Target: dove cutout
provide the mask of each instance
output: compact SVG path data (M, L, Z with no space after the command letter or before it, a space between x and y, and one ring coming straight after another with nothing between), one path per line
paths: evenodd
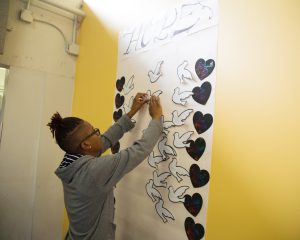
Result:
M149 69L148 75L150 82L153 83L157 81L162 75L161 71L161 67L164 62L165 61L159 61L156 65L156 66L154 71L150 70Z
M189 176L189 172L184 168L180 166L177 165L177 159L175 158L173 158L171 163L169 165L169 169L171 174L176 178L178 182L181 182L182 180L183 179L179 176Z
M166 179L172 175L168 172L161 173L159 176L156 170L155 172L154 170L153 175L153 181L155 186L158 187L165 187L166 189L167 185Z
M162 158L164 157L160 155L156 156L155 157L154 152L153 152L149 155L148 160L148 164L152 167L157 169L157 165L161 162L167 160Z
M185 106L183 105L185 105L187 101L184 101L188 98L193 95L194 95L194 92L192 91L186 91L180 92L180 88L178 86L176 89L175 87L172 97L172 101L176 104Z
M191 144L187 141L189 141L194 132L195 131L190 131L186 132L180 136L178 132L174 132L173 135L174 139L173 137L173 143L174 147L179 148L183 148L191 146L189 145Z
M166 137L167 136L169 132L170 131L165 128L163 128L163 133Z
M185 110L179 114L177 110L174 110L172 113L172 122L173 122L175 126L179 126L184 125L184 122L189 116L193 111L192 109L188 109L186 110Z
M193 80L192 73L187 69L188 63L188 61L184 60L183 63L180 64L177 68L177 75L180 80L180 84L181 83L185 82L185 80Z
M123 91L124 95L128 95L134 88L134 82L133 84L134 75L132 75L130 79L129 79L127 83L125 82L124 86L123 87Z
M174 121L165 121L164 116L165 115L162 115L161 120L163 124L164 132L166 134L166 136L169 131L167 129L171 127L174 127L175 126L173 122Z
M146 191L149 197L150 197L153 202L155 202L155 198L163 199L162 198L162 197L159 191L153 186L154 184L153 180L151 179L147 182L146 187Z
M159 141L158 146L159 151L163 159L167 160L168 158L169 160L169 155L176 156L177 156L176 152L173 147L167 144L167 138L166 136L162 136L164 137Z
M178 188L175 190L174 191L173 186L169 186L169 192L168 196L170 201L174 203L183 202L185 201L185 197L184 195L188 188L189 190L189 187L187 186L182 186Z
M188 12L187 11L185 16L191 15L194 16L199 16L196 23L193 19L186 19L186 21L181 21L176 24L176 28L174 32L173 30L172 37L173 37L184 32L186 32L188 33L192 26L196 24L200 19L200 22L209 20L214 16L214 12L211 7L201 3L203 2L198 0L196 1L187 1L187 7L189 4L193 5L193 13Z
M179 114L177 110L174 110L172 113L172 120L170 121L165 121L164 116L162 116L163 127L164 129L164 133L167 135L169 131L165 129L167 129L171 127L184 125L184 122L189 116L193 111L192 109L187 109Z
M157 203L155 204L155 208L157 213L163 221L165 224L168 221L167 218L174 220L175 220L174 216L172 214L169 210L164 207L164 201L162 199L158 199Z
M149 97L152 96L156 96L157 97L163 93L164 92L160 90L154 91L156 92L151 93L151 90L147 90L147 92L146 92Z
M133 96L131 96L131 98L129 100L128 104L124 103L123 108L126 115L131 109L133 102Z

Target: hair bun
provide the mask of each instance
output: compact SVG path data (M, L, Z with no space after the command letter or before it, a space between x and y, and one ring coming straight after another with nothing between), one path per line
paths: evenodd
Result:
M56 114L55 112L51 118L51 122L46 125L50 127L50 131L52 132L54 138L55 132L62 124L63 120L63 119L59 113L57 111Z

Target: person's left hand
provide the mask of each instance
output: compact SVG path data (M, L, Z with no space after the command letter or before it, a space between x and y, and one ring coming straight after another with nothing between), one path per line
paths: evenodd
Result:
M149 99L148 94L144 93L137 93L134 99L133 98L133 103L131 109L131 110L127 115L131 118L136 112L140 110L143 105L149 101Z

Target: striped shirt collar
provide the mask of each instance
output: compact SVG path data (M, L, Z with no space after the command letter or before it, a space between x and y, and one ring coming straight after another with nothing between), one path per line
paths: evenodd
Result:
M78 154L72 154L66 153L64 156L64 157L59 167L60 168L64 168L68 166L72 163L84 155Z

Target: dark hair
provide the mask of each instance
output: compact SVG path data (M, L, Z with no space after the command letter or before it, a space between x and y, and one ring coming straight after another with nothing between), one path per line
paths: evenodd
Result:
M55 137L57 143L60 147L60 148L66 152L72 153L74 151L74 147L70 138L68 137L70 132L72 132L77 126L83 122L83 120L79 118L75 117L70 117L62 118L60 114L57 112L51 117L51 121L46 125L50 127L50 131L52 132L53 138Z

